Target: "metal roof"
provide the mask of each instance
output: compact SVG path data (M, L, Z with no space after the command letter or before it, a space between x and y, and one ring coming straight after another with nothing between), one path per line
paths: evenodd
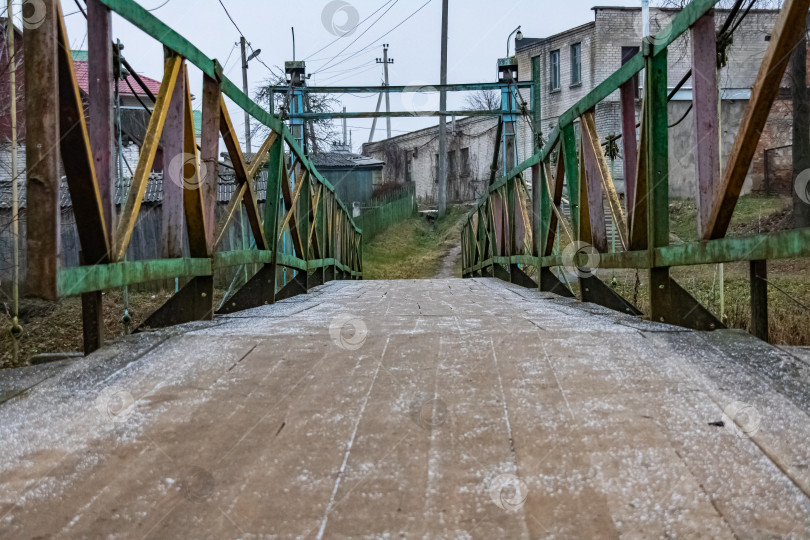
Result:
M384 166L386 162L358 154L343 152L322 152L309 156L316 168L320 169L337 168L380 168Z

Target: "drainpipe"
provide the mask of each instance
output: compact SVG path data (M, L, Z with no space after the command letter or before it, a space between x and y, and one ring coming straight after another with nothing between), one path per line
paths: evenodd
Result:
M650 23L649 4L649 0L641 0L642 16L642 37L650 36Z

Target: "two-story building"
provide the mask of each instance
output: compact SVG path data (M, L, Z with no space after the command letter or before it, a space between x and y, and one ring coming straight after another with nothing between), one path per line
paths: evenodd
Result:
M639 50L642 37L642 11L640 7L593 7L594 21L545 38L515 41L520 80L530 80L532 76L532 58L540 58L542 131L547 134L555 127L559 116L603 81ZM732 43L726 48L727 62L719 71L721 134L721 162L725 162L737 132L779 10L753 10L748 13L734 33ZM691 113L692 83L690 79L673 97L669 104L669 120L670 194L676 197L691 197L695 194L694 129ZM743 192L765 189L767 184L786 183L772 153L769 178L765 178L767 150L791 144L791 107L789 85L785 80L762 137ZM668 50L668 87L673 89L691 67L690 41L688 32L675 40ZM608 135L621 134L621 109L618 90L595 107L597 131L604 142ZM679 10L666 8L650 8L649 33L655 36L670 23ZM612 165L618 192L624 192L623 160L617 158ZM713 12L718 31L729 15L729 10L717 9ZM525 121L520 132L523 139L532 137ZM641 99L636 100L636 121L640 121ZM637 76L637 84L640 90L644 80ZM529 90L524 90L524 97L529 98Z
M556 125L559 116L603 81L639 50L642 39L642 11L640 7L596 7L592 9L593 21L544 38L524 38L515 42L519 81L532 80L532 60L539 57L541 88L540 102L542 135L546 136ZM742 19L725 51L727 62L719 71L721 134L721 160L725 161L733 143L779 11L753 9ZM484 192L494 149L496 119L475 117L456 120L457 132L449 129L449 156L448 201L471 201ZM385 160L385 182L415 181L419 199L430 203L436 199L437 189L438 125L363 146L363 154ZM791 181L790 152L792 115L789 82L786 76L761 139L743 191L790 190ZM670 193L674 197L691 197L695 194L694 130L691 112L692 84L690 80L675 94L669 104ZM601 138L621 134L621 109L618 90L598 104L595 111L597 130ZM668 86L673 89L691 67L690 41L688 31L671 45L668 52ZM531 156L534 142L528 122L521 116L518 121L517 157L519 162ZM680 10L670 8L650 8L649 31L654 35L664 30ZM614 180L620 194L624 193L624 172L620 155L612 164ZM729 16L729 10L718 9L713 12L718 31ZM640 122L641 98L636 101L636 121ZM520 94L530 102L530 89L524 87ZM637 76L638 96L642 95L642 78Z

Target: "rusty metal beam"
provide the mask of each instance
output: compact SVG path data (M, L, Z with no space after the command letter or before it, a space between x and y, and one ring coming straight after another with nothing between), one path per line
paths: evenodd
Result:
M628 247L625 219L619 198L614 185L604 153L597 134L593 110L582 114L582 121L581 125L584 142L586 159L597 166L592 168L597 175L608 201L612 216L618 230L621 243L624 249ZM604 227L604 214L601 220Z
M26 134L27 254L26 288L29 295L51 300L57 299L57 274L59 266L59 205L59 118L57 48L57 0L43 0L44 17L41 26L24 31Z
M695 146L694 150L697 188L696 194L698 230L701 237L711 218L712 206L720 174L720 146L719 129L716 37L714 15L712 11L699 18L691 29L692 94Z
M162 228L161 233L163 258L178 258L184 255L185 238L184 231L185 227L183 207L184 203L184 187L187 180L187 170L191 160L186 152L184 142L185 121L186 67L183 61L170 100L162 136L163 164L163 197L161 202L162 210L161 214ZM174 53L166 49L165 54L168 60Z
M166 61L164 75L161 86L142 145L138 163L130 187L126 201L122 209L115 237L115 244L112 260L116 262L123 260L138 216L156 152L158 147L168 111L170 99L177 81L183 59L178 56L173 56Z
M239 142L227 109L224 98L222 98L220 104L220 130L233 165L237 183L248 185L243 196L243 200L253 236L258 249L263 250L268 249L268 242L265 236L253 183L253 178L249 176L249 169L244 159Z
M714 199L710 216L702 236L704 240L721 238L725 235L756 149L790 57L800 35L806 28L806 17L810 4L810 0L786 0L780 12L761 66L751 91L751 96L732 148L728 158L726 168Z
M218 196L219 145L221 88L219 82L203 73L202 96L202 110L200 155L201 165L205 172L201 187L205 210L205 221L208 226L206 230L209 249L214 252L219 239L216 235L215 225L216 221L215 212Z
M183 178L183 207L189 245L190 257L195 258L203 258L212 256L208 240L209 234L206 230L214 224L206 221L206 211L200 167L200 161L197 146L190 92L187 73L184 73L185 77L184 92L184 154L189 159L184 165ZM190 178L186 179L186 172L190 166L192 170Z

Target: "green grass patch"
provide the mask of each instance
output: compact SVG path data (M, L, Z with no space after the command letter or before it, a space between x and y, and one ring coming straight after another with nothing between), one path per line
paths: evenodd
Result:
M407 219L392 226L364 245L364 279L423 279L435 277L447 252L460 243L460 233L462 224L467 212L464 206L451 206L443 218L431 224L423 217L419 216ZM456 262L456 267L460 276L460 262Z
M780 216L791 209L791 198L780 195L769 196L755 195L746 195L740 197L736 206L729 228L729 236L734 236L754 234L760 232L767 232L772 229L771 222L775 216ZM682 242L698 241L696 202L692 199L674 199L670 204L670 233Z

